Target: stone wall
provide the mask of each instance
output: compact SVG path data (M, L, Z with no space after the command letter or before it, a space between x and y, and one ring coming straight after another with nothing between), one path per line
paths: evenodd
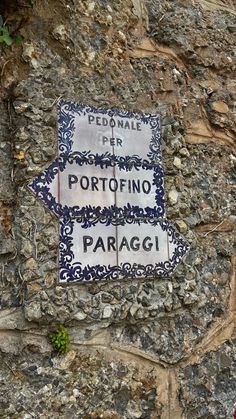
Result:
M33 7L23 0L2 3L0 10L11 31L22 34L22 45L1 46L1 67L0 218L0 258L1 264L0 279L0 418L92 418L193 419L234 418L236 392L235 323L236 296L235 269L236 177L235 172L236 58L235 51L236 9L234 0L178 0L174 1L140 0L33 0ZM60 98L101 106L161 114L167 215L191 244L191 250L171 278L64 286L58 285L58 220L27 188L28 181L42 172L57 155L57 121L56 106ZM61 323L67 326L72 344L70 352L62 356L55 355L47 338L48 333Z

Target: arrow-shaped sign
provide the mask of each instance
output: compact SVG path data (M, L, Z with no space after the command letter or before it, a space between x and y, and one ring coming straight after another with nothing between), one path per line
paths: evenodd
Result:
M84 282L98 280L109 280L133 278L145 278L166 277L170 276L187 251L189 246L186 241L167 220L151 220L145 219L141 220L133 219L128 223L124 221L114 225L113 223L105 224L98 223L91 228L86 229L75 219L60 219L60 282Z
M165 218L165 210L162 159L160 148L160 121L158 116L99 108L62 101L59 105L59 151L58 156L43 174L35 178L29 186L60 219L60 244L59 249L60 282L82 282L98 280L110 280L142 277L147 278L169 276L190 247L186 241Z

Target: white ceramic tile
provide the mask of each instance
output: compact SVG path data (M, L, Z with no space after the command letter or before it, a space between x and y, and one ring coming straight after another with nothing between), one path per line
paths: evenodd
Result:
M76 206L82 207L87 205L96 206L107 207L115 204L115 195L109 188L109 179L113 178L114 168L106 168L102 169L99 167L94 165L86 165L80 166L75 163L71 164L68 163L64 171L60 173L60 202L63 206L66 205L71 207Z
M73 233L73 242L74 262L81 262L83 266L107 265L116 266L117 264L117 253L114 245L116 238L116 227L111 225L109 226L105 226L99 223L92 227L88 229L82 228L80 224L75 221Z
M148 206L152 208L156 205L155 197L156 189L155 185L153 185L154 170L137 170L134 168L128 172L125 170L120 170L116 165L115 171L115 175L118 182L119 187L116 193L116 205L119 207L123 207L127 205L127 204L139 206L140 208L144 208Z
M112 131L111 127L102 125L97 125L94 121L102 121L102 118L106 118L100 114L91 114L93 113L79 116L77 115L75 118L75 130L73 138L73 144L72 151L86 151L90 150L94 154L102 154L106 152L112 153L113 151L110 139L112 135ZM92 117L95 120L90 122L89 122Z
M132 264L135 263L145 265L163 262L168 260L169 258L167 233L162 230L159 225L155 226L147 224L143 224L140 226L133 224L127 224L124 226L117 226L118 246L118 263L123 264L127 262Z
M115 139L115 143L117 143L117 138L120 139L121 147L119 142L114 148L115 154L122 156L128 156L137 155L143 159L147 159L147 154L150 150L149 151L149 147L152 135L152 131L149 124L145 124L134 118L123 118L123 127L118 126L118 121L122 119L122 118L114 117L116 124L112 131L112 135ZM131 128L123 128L127 126Z
M87 113L84 115L76 115L74 123L75 125L75 129L73 139L72 151L85 151L89 150L93 153L102 154L106 152L114 152L114 154L122 156L128 156L137 155L147 160L147 154L150 150L149 148L152 135L151 127L149 123L145 124L139 120L134 118L118 117L112 117L98 113ZM109 125L113 123L114 127Z

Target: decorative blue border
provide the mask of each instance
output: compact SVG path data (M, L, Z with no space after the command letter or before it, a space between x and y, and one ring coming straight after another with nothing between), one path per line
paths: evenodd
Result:
M155 197L156 206L152 207L147 207L143 208L127 203L127 205L123 207L118 207L114 205L107 207L94 206L88 205L83 207L75 206L71 207L66 205L62 206L50 192L50 185L57 175L58 171L63 172L67 164L71 164L74 161L81 166L84 164L94 164L103 168L107 163L107 157L106 155L103 161L103 157L96 156L96 160L91 161L78 156L78 152L73 154L65 155L53 161L53 163L40 175L33 180L29 185L29 186L44 203L59 217L77 217L87 227L94 225L101 219L107 219L107 225L114 223L116 224L116 217L155 217L160 218L164 216L165 208L163 179L164 175L163 170L159 165L153 166L148 166L144 160L144 162L131 158L131 164L135 164L146 170L153 170L153 184L156 188ZM114 155L114 161L121 165L123 170L128 170L127 165L130 169L130 163L129 158L124 159Z
M139 278L169 277L173 272L177 265L182 259L185 254L189 249L189 245L186 241L167 220L152 220L148 219L138 220L130 220L130 223L146 224L150 224L154 227L160 225L163 231L167 231L169 239L169 243L172 243L176 245L174 253L171 259L159 263L149 264L148 265L124 263L118 266L104 265L98 265L92 266L88 265L84 266L81 262L74 262L73 241L73 229L76 221L76 219L64 219L60 219L60 237L59 258L60 280L61 283L67 283L78 282L82 283L91 281L112 280L121 280ZM123 225L121 220L120 225Z
M59 217L77 217L84 226L88 227L95 224L100 221L107 225L112 224L117 224L117 217L130 218L147 216L153 218L160 218L165 216L164 181L164 173L162 167L162 159L160 147L160 118L156 115L140 113L136 113L114 109L97 108L92 106L61 100L58 105L59 111L59 157L40 175L31 182L29 186L44 203ZM62 206L50 192L50 185L59 172L63 172L67 164L71 164L75 163L80 166L87 165L93 165L105 168L117 166L120 170L129 171L133 169L137 170L153 170L153 184L156 188L155 199L155 203L153 207L148 207L142 208L138 206L128 204L121 208L114 205L108 207L94 206L88 205L83 207L77 206ZM126 156L119 156L107 152L101 155L92 153L89 151L72 151L76 115L83 115L89 112L101 113L110 117L117 116L124 118L134 118L146 124L150 124L152 132L147 159L142 159L138 155Z
M73 137L75 129L75 119L76 115L84 115L87 113L99 113L111 117L134 118L145 124L149 124L152 131L152 135L149 146L150 150L147 156L152 164L162 164L162 156L160 146L160 117L156 115L152 114L139 113L116 109L117 108L107 109L101 107L97 107L66 101L62 99L58 104L58 110L59 116L58 120L59 126L59 154L67 154L71 153L73 144Z
M59 104L58 131L59 136L58 151L59 155L42 174L33 179L29 186L36 194L60 219L60 240L59 251L60 283L81 282L135 278L145 278L166 277L170 276L175 268L189 248L189 244L184 239L167 220L163 219L165 215L164 186L164 175L162 165L162 157L160 147L160 118L156 115L101 108L61 100ZM156 206L142 208L128 203L123 207L112 206L106 207L88 205L83 207L75 206L62 206L50 192L50 186L59 174L65 170L67 164L76 164L80 166L93 165L104 169L115 166L127 172L133 169L137 171L142 170L153 170L153 184L156 188L155 197ZM94 226L98 223L105 225L123 226L127 224L150 224L154 227L160 225L162 229L168 233L169 242L175 244L175 250L171 259L162 262L147 265L124 263L119 266L103 265L89 266L83 266L80 261L75 261L73 249L73 229L76 222L80 223L82 228L86 229ZM89 112L98 113L111 117L134 118L141 122L150 125L152 132L149 145L149 150L145 159L135 155L122 157L108 152L101 154L93 153L89 150L85 151L73 150L73 140L75 129L75 116L84 115Z

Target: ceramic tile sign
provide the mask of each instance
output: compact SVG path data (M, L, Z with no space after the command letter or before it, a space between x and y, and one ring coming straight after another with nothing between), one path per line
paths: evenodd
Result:
M96 223L93 227L85 228L76 218L66 219L60 218L60 282L65 283L97 281L102 280L119 280L139 278L144 278L148 279L160 277L169 277L188 250L188 244L186 241L166 219L150 219L136 220L127 225L124 221L119 225Z
M60 219L60 235L59 260L60 282L81 282L144 277L169 276L188 249L188 244L165 219L164 182L160 144L160 118L156 115L100 108L64 101L59 102L58 156L44 172L33 180L29 186Z
M57 216L68 217L78 217L85 222L89 217L102 218L109 218L125 216L130 218L147 216L154 218L160 218L165 216L164 188L164 177L160 144L160 116L125 111L97 108L70 102L61 101L59 105L59 124L58 157L42 175L33 180L31 187L36 193Z

